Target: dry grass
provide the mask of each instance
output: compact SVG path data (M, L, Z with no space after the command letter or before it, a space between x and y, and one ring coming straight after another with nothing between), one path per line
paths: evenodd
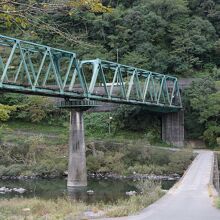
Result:
M64 219L68 217L68 219L79 219L81 214L85 211L88 207L84 204L80 202L72 202L68 200L63 199L59 199L55 201L49 200L51 201L47 201L39 199L20 199L17 198L8 200L5 199L0 201L0 220L7 220L5 219L11 220L36 219L40 219L45 220L43 219L51 220Z
M144 195L139 195L133 196L131 197L127 200L118 201L114 206L109 207L109 208L106 213L107 213L107 216L114 217L126 216L134 214L140 211L159 199L160 197L164 195L164 194L158 186L154 191L147 193L142 194Z

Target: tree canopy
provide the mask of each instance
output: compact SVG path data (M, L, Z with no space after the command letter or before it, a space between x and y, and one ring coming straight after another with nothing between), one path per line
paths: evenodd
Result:
M76 52L80 58L94 58L98 57L115 61L117 52L120 62L160 72L167 72L175 74L193 76L194 72L204 71L204 69L209 69L220 65L220 42L219 38L220 34L220 3L216 0L195 0L191 1L187 0L137 0L133 1L115 0L81 0L75 1L69 0L57 1L53 0L47 1L40 0L28 1L15 1L3 0L0 6L0 24L2 30L10 35L18 36L22 35L26 39L33 40L59 47L71 49Z
M217 139L220 135L220 92L216 86L216 80L219 81L220 79L220 73L218 69L210 76L200 80L192 85L193 86L186 91L185 97L186 119L186 125L188 136L196 138L201 136L211 148L217 146Z

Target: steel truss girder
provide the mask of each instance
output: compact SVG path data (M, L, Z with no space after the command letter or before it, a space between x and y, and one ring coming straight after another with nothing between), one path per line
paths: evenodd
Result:
M86 60L81 62L80 69L84 69L84 66L92 66L91 71L92 78L91 81L90 86L88 91L90 95L95 94L96 85L103 87L104 91L103 97L110 99L116 98L120 101L135 102L144 104L149 105L156 105L160 106L178 108L182 108L182 103L181 98L180 91L177 78L172 76L157 73L145 70L108 61L98 59L94 60ZM116 91L121 94L113 94L114 87L117 87ZM107 82L108 75L113 76ZM101 77L98 84L98 75ZM130 95L133 89L133 96Z
M76 54L71 52L50 47L0 35L0 90L8 92L14 92L49 96L62 97L68 99L83 99L139 105L143 105L149 107L170 111L177 111L182 108L181 97L177 78L132 67L98 59L94 60L80 61L76 59Z

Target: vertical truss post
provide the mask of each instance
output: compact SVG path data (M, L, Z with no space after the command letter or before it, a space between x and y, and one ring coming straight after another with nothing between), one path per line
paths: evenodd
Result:
M159 104L162 90L165 78L165 77L164 75L161 81L159 92L157 100L157 104Z
M14 44L9 57L6 64L4 69L3 72L0 83L0 86L2 86L2 82L3 84L5 77L6 79L7 73L7 71L10 64L12 60L12 58L18 43L17 44L17 40Z
M182 107L182 101L177 79L171 76L145 70L100 59L80 61L76 59L76 54L71 52L58 49L47 46L20 40L0 35L0 44L1 48L6 48L6 54L10 52L4 64L5 55L0 55L0 68L2 73L0 77L0 90L12 92L18 92L32 94L36 94L66 98L73 98L82 99L87 98L91 100L103 101L128 104L140 105L144 105L153 109L158 108L162 112L166 112L179 111ZM93 71L84 73L83 69L84 65L89 65L93 67ZM23 74L24 80L19 80L19 74ZM81 87L79 88L76 82L78 79ZM125 82L127 78L130 78L129 82ZM110 86L109 77L112 77ZM101 86L96 83L100 80ZM99 86L98 90L94 87ZM40 60L37 59L40 54ZM11 72L15 69L15 73ZM141 84L143 80L144 85ZM89 67L87 70L90 71ZM47 81L49 82L47 86Z

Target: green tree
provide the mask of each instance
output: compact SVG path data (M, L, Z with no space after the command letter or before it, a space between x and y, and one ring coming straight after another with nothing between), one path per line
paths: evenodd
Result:
M16 106L14 106L4 105L0 104L0 121L7 121L9 119L10 115L10 113L16 110Z
M10 115L10 113L16 110L16 106L14 106L4 105L0 104L0 143L2 142L2 138L3 134L2 133L5 128L4 124L3 126L1 122L7 121L9 119Z
M205 141L209 147L213 147L217 146L217 140L220 135L220 93L216 87L215 80L220 80L219 73L218 69L213 76L208 78L202 79L192 85L192 87L186 91L185 95L186 117L186 125L188 134L193 133L192 137L197 137L201 136ZM199 127L196 134L194 129L197 129Z
M23 101L20 105L17 113L16 118L21 119L23 119L27 121L36 122L40 122L43 120L47 120L47 122L50 118L50 113L54 112L57 110L54 105L55 105L54 101L51 99L47 97L35 96L27 96L29 97L25 97Z

